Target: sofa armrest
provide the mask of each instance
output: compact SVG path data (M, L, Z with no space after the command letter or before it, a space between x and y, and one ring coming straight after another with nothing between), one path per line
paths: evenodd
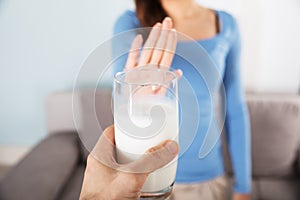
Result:
M247 96L247 100L251 123L252 155L252 174L256 177L266 176L273 177L284 177L286 178L294 176L296 171L295 165L298 158L298 154L300 135L300 95L278 94L279 95L272 94L252 94Z
M76 127L74 123L73 116L73 106L72 102L73 94L72 92L63 92L61 93L55 93L47 97L46 105L47 123L47 132L50 134L61 132L60 133L67 131L76 131Z
M300 177L300 148L299 146L298 155L298 163L297 161L298 165L298 173Z
M79 160L79 153L77 136L73 131L68 133L63 133L51 135L42 141L15 166L7 174L2 180L0 184L0 199L6 200L29 199L33 200L38 199L55 199L77 165Z

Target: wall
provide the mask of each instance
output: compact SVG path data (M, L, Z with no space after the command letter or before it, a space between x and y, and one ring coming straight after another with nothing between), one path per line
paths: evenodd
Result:
M124 8L132 6L131 0L120 0L117 7L115 1L95 0L83 1L85 0L29 0L25 1L17 0L2 0L0 3L0 78L1 82L0 87L0 145L17 145L30 146L34 144L46 135L45 112L44 106L46 97L51 93L71 89L75 76L78 71L81 64L91 51L98 45L110 37L113 24L118 15L122 12Z
M300 1L296 0L277 1L267 0L262 1L258 0L249 0L245 1L235 0L199 0L197 1L209 6L230 11L238 20L241 31L243 48L242 57L242 73L245 89L264 92L274 92L297 93L300 86L300 57L299 55L300 39L296 37L300 35Z
M6 145L31 146L46 135L45 113L44 106L45 98L51 93L70 89L81 64L93 48L110 37L113 22L122 11L133 6L131 0L106 1L102 0L50 0L1 0L0 5L0 96L0 145ZM300 4L299 0L275 1L267 0L263 1L255 0L244 1L234 0L203 0L198 2L207 3L212 6L228 10L237 16L241 29L244 47L242 61L244 83L246 88L250 90L286 92L297 92L299 86L300 66L300 57L297 52L300 45L300 41L297 37L300 33Z
M261 2L265 12L264 14L265 22L262 37L262 47L264 47L262 51L262 62L260 63L262 68L259 79L260 90L274 91L295 92L300 89L300 58L299 54L300 40L300 0L274 1L268 0Z

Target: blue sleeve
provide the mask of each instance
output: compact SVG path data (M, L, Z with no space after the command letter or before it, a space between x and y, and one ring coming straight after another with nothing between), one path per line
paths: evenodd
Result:
M228 54L226 60L226 66L224 80L224 84L226 92L226 101L227 109L225 121L227 135L230 154L235 177L234 192L241 193L250 193L251 187L251 173L250 132L249 119L247 107L244 98L243 89L242 89L240 73L240 53L241 49L240 38L238 27L234 19L232 17L232 25L231 46Z
M122 15L119 16L114 25L113 29L113 33L114 35L130 30L135 29L139 27L140 27L138 19L134 11L128 10L129 11L125 11Z
M139 27L139 23L135 13L134 11L130 11L128 10L121 15L119 16L114 25L113 30L113 34L114 36L112 40L112 60L114 61L113 66L113 72L114 74L120 71L123 71L131 44L136 34L137 33L133 30Z

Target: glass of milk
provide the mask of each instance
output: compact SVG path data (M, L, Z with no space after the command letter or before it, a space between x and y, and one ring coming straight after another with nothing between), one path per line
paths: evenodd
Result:
M173 72L153 66L135 68L131 70L117 73L114 78L114 117L117 160L120 164L127 164L137 159L141 156L149 149L166 140L174 140L178 142L178 101L177 76ZM166 197L170 195L175 178L177 165L177 157L173 161L161 168L151 173L148 177L142 189L142 198L151 198Z

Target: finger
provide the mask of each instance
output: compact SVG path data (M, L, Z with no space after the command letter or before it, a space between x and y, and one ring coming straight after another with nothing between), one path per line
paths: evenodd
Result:
M181 78L183 74L182 70L179 69L177 70L172 71L176 74L178 80L179 79Z
M127 60L126 64L125 65L125 70L129 70L133 68L137 65L138 57L139 52L143 42L143 39L141 35L140 34L136 36L131 45L131 46Z
M179 146L177 142L171 140L167 140L161 144L148 150L146 153L137 160L126 165L121 166L120 169L121 170L125 172L136 173L150 173L164 166L169 163L176 158L177 155L179 151Z
M115 144L114 129L114 125L112 125L108 127L103 131L103 135L106 136L110 143Z
M113 169L117 169L118 167L118 165L115 159L115 143L114 130L114 126L112 125L107 128L104 131L97 142L95 146L90 154L93 158L104 165Z
M172 62L175 52L177 44L177 33L175 29L173 29L170 32L165 49L160 63L160 67L163 67L169 69L172 63Z
M166 17L163 22L162 27L161 33L153 51L150 62L150 64L157 65L158 65L162 58L166 45L168 41L169 36L171 31L171 29L173 25L171 18L167 17Z
M161 23L156 23L158 24L154 25L144 46L140 57L139 63L138 65L142 66L148 63L151 57L152 51L153 53L153 48L154 48L157 41L159 37L161 31L162 25Z
M174 142L171 140L168 140L164 141L157 145L153 147L152 147L146 151L146 155L148 153L151 153L159 150L165 147L168 142Z

